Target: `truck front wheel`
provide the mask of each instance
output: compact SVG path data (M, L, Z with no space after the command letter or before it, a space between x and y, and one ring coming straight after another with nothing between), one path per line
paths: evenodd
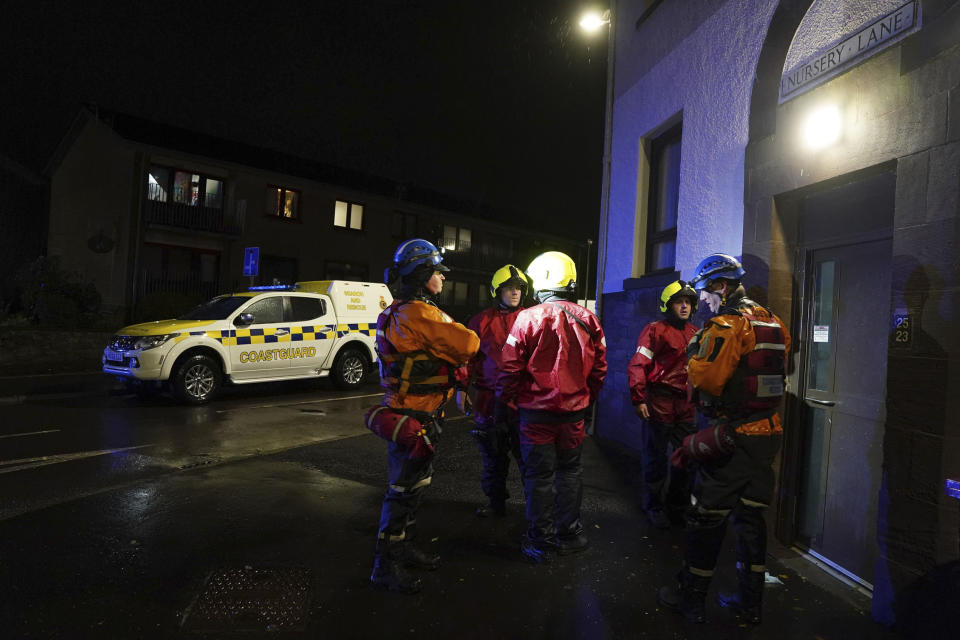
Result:
M352 389L360 386L363 382L369 367L367 358L360 350L353 348L345 348L335 359L331 372L335 385L342 389Z
M219 390L221 383L222 375L219 363L209 356L200 354L185 358L178 367L172 381L175 394L184 403L196 405L205 403L213 398Z

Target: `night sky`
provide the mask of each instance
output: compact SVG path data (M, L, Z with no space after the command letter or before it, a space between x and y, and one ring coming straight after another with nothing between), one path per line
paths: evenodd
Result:
M185 3L58 0L6 4L0 40L4 71L0 76L0 152L35 170L41 170L84 101L192 130L365 171L463 197L469 201L523 217L526 227L550 223L550 231L581 240L596 237L600 198L606 52L606 34L586 37L576 24L586 3L567 0L524 2L394 2L362 0L297 4L283 2Z

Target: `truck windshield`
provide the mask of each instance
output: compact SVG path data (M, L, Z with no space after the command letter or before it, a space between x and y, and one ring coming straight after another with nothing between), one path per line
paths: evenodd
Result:
M209 320L226 319L229 315L246 302L250 301L250 297L244 296L220 296L198 306L178 318L182 320Z

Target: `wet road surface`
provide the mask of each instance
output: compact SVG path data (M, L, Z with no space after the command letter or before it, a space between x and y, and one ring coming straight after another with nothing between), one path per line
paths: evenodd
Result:
M384 443L364 430L359 415L378 398L375 385L349 395L323 388L244 391L200 408L181 407L163 398L142 402L130 396L93 396L1 407L0 529L0 638L242 638L271 637L321 638L422 637L451 638L894 638L869 619L869 600L777 548L769 572L779 583L767 588L763 626L745 628L710 599L708 625L693 626L656 606L655 587L673 577L679 564L680 530L660 531L650 528L635 505L636 462L589 439L585 447L584 519L592 545L584 552L541 567L523 563L516 546L524 527L520 484L513 468L507 517L482 520L472 514L482 498L478 484L479 460L464 419L451 421L443 433L434 479L420 513L421 542L441 553L445 564L436 572L423 574L424 591L411 597L373 591L367 584L385 475ZM733 562L729 537L713 591L733 584ZM228 626L204 623L207 604L236 612ZM50 457L117 449L110 453L27 467Z

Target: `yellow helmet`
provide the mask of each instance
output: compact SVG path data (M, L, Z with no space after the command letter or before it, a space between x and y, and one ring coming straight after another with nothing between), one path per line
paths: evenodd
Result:
M698 295L696 291L685 282L680 280L673 282L665 287L661 293L659 311L666 313L670 304L678 298L685 297L689 299L693 312L696 312L698 299Z
M576 267L574 261L566 254L556 251L548 251L537 256L530 264L527 270L527 275L531 278L533 288L538 291L559 291L568 292L574 290L576 283Z
M492 277L490 285L490 293L492 298L496 299L501 288L509 284L516 284L521 290L523 296L526 297L529 286L529 281L526 275L518 268L510 264L508 264L495 271Z

